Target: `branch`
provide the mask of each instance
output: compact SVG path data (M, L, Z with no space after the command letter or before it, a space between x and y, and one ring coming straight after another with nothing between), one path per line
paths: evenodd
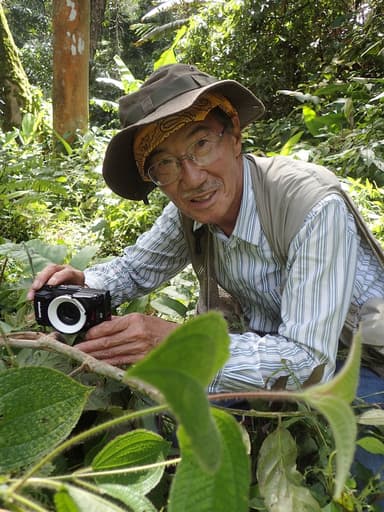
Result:
M142 393L159 403L163 403L164 399L158 391L136 379L126 377L124 370L99 360L73 347L55 339L55 333L47 334L29 331L13 333L0 337L0 347L13 348L27 348L37 350L39 349L58 353L80 363L79 370L95 373L98 375L126 384L135 391Z

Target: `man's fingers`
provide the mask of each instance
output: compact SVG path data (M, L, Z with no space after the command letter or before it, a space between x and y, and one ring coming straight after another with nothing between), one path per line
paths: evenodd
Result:
M84 284L84 277L83 272L79 271L68 265L49 264L40 272L36 276L27 295L28 300L33 300L36 291L46 284L54 286L65 283L72 284L77 284L81 286Z

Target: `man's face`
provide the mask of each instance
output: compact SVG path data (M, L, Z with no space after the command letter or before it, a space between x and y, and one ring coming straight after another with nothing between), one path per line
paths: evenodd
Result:
M187 158L182 158L179 178L172 183L161 187L164 192L177 207L186 215L202 223L208 223L217 225L228 235L233 231L240 206L242 195L243 180L241 152L241 137L238 118L234 118L234 128L230 132L225 130L218 144L217 156L213 162L206 166L199 165ZM150 158L149 163L170 156L179 157L185 157L188 148L210 134L219 134L223 132L223 125L209 114L204 121L189 123L171 135L157 147Z

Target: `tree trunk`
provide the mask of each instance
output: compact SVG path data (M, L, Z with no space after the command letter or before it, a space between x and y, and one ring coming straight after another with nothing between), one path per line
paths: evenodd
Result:
M53 126L56 132L70 143L75 140L77 131L84 132L88 129L89 111L89 58L90 36L90 0L53 0L53 91L52 95L53 105Z
M19 56L18 50L15 44L6 19L1 0L0 1L0 127L5 131L12 129L12 127L21 125L23 112L30 110L32 105L32 95L30 85Z

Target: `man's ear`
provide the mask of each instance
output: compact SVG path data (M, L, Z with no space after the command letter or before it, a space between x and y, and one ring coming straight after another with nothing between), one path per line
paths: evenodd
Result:
M237 153L236 153L238 157L241 153L242 149L242 138L241 134L240 121L238 116L236 113L231 119L233 127L232 134L234 138L236 146Z

